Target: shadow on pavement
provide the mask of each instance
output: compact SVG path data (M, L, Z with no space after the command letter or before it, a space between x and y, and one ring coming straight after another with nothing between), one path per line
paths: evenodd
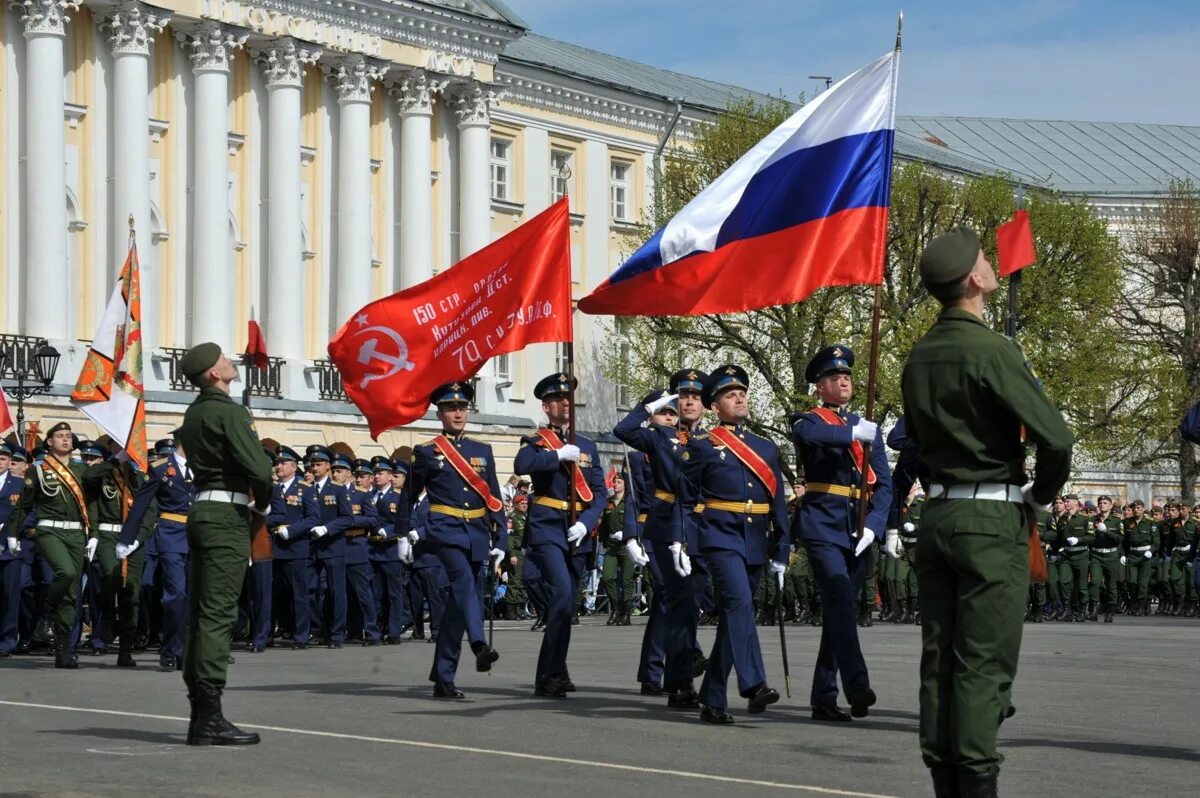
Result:
M1200 749L1168 746L1132 744L1113 742L1036 738L1002 739L999 743L999 748L1060 748L1102 754L1195 762L1200 763Z

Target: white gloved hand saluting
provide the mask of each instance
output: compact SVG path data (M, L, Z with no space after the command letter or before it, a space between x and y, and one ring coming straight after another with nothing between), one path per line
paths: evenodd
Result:
M565 444L555 451L559 462L569 461L578 462L580 455L580 451L579 447L573 444Z
M567 542L572 545L580 543L588 534L587 528L580 522L575 522L567 531Z
M690 559L685 551L683 551L681 542L670 543L669 548L672 554L675 572L683 577L691 576L692 571Z
M644 548L639 540L633 539L626 542L625 546L625 550L627 554L636 566L642 567L648 564L649 558Z
M885 543L884 547L887 554L894 559L899 559L903 551L903 546L899 538L898 530L894 529L889 529L885 531Z
M664 395L650 404L646 405L646 409L653 415L666 406L678 398L678 394L664 394Z
M88 539L85 548L86 559L90 562L93 560L98 544L98 538L93 537Z
M135 540L132 544L127 545L118 543L116 546L116 555L119 560L126 560L139 546L139 542Z
M873 543L876 538L875 533L869 528L864 528L861 536L854 550L855 557L859 556Z
M852 428L852 435L854 440L870 443L874 441L878 428L877 424L865 419L860 419Z
M290 533L287 525L278 527L274 530L274 534L278 535L281 539L285 541L289 539Z

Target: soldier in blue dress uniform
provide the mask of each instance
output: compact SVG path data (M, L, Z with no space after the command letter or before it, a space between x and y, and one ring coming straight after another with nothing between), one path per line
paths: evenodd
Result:
M346 488L350 504L352 523L345 531L346 543L346 567L348 591L354 602L348 609L349 626L353 630L362 630L362 646L376 646L381 644L381 636L376 620L375 600L372 581L372 571L368 553L367 535L380 527L374 503L373 472L369 460L355 457L350 464L353 480ZM335 457L335 475L339 469L338 461Z
M695 547L691 551L704 559L714 580L720 615L714 643L700 691L701 720L718 724L734 723L727 709L727 683L731 671L736 669L739 694L747 700L749 714L759 714L780 697L767 682L754 616L753 593L769 562L772 579L783 573L789 554L786 501L777 445L749 431L745 425L749 412L747 392L750 380L743 368L729 363L713 370L704 382L703 403L716 412L721 424L717 429L692 435L684 452L682 474L675 493L685 498L677 510L671 533L671 547L675 570L690 571L688 528L681 509L690 500L699 514Z
M568 397L572 388L565 373L557 373L541 379L534 388L534 396L541 401L549 422L548 428L537 435L524 437L514 463L514 472L531 476L533 488L524 541L547 594L546 624L535 676L535 695L560 699L573 689L566 663L571 633L571 625L579 583L595 544L589 533L598 525L604 506L605 486L603 469L595 442L577 434L574 445L565 441L572 408ZM577 493L575 512L571 513L571 463L575 463L591 496L590 500Z
M662 590L663 579L652 554L652 545L644 532L654 503L654 484L649 454L637 451L627 455L628 485L626 493L630 506L626 512L626 525L628 529L631 515L636 526L630 537L637 537L649 560L642 568L642 581L643 595L648 595L647 622L643 635L636 680L641 684L641 693L645 695L660 695L664 692L663 679L666 658L662 632L663 623L660 617L663 611ZM664 413L663 422L668 419Z
M799 464L807 478L807 490L793 523L792 538L805 546L824 604L824 622L810 696L813 719L846 723L852 717L865 717L876 700L856 630L856 597L864 579L866 560L863 554L886 526L891 508L891 477L882 436L876 424L845 409L853 392L852 369L855 356L849 347L834 344L819 351L806 367L805 380L815 385L821 405L799 416L791 428ZM865 442L872 445L869 467L875 473L865 526L861 538L857 534L859 499L861 447ZM837 673L850 703L850 714L837 707ZM898 533L893 529L887 531L889 539Z
M329 447L317 444L308 447L306 451L315 479L313 488L317 505L317 523L313 526L311 546L316 573L310 579L310 584L323 577L324 591L314 590L310 611L312 617L320 619L327 649L341 649L345 644L347 615L346 602L346 544L345 531L354 522L349 495L343 485L333 479L334 456ZM348 463L342 462L343 469L348 475Z
M416 506L424 492L429 508L417 541L401 540L402 556L411 560L411 548L404 545L426 539L444 568L450 586L429 676L435 698L464 699L465 695L454 683L465 632L475 658L477 672L488 672L500 655L488 645L484 630L477 576L489 559L493 569L507 547L507 529L491 445L469 439L464 432L473 391L469 384L456 382L440 386L429 396L444 430L438 438L413 448L410 486L410 517L416 517Z
M375 456L371 461L376 489L373 501L378 519L378 526L368 537L368 551L373 573L374 595L376 600L375 617L381 625L385 623L383 643L390 645L400 645L403 632L405 589L403 578L399 540L409 536L409 506L408 491L397 491L393 484L393 473L403 464L394 464L389 457Z
M293 641L292 650L303 650L309 648L310 634L310 593L313 587L310 581L312 573L309 563L310 552L309 537L312 530L319 522L315 491L297 477L300 456L290 447L281 445L275 451L275 468L277 481L273 488L270 510L266 518L267 527L272 534L275 585L286 594L291 609Z
M412 517L410 525L420 535L411 548L413 578L410 584L409 596L414 597L413 626L412 640L425 639L431 644L436 644L444 615L449 584L446 571L436 553L436 546L423 531L427 523L429 502L427 495L412 505ZM424 632L424 621L420 602L422 598L428 602L430 618L428 638Z
M21 556L22 542L18 530L14 530L14 535L0 540L0 657L9 657L17 647L21 594L23 583L23 563ZM0 530L7 525L24 487L23 479L8 472L13 452L9 444L0 441Z

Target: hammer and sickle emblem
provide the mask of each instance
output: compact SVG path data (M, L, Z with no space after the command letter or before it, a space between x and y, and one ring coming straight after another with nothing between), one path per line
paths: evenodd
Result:
M395 353L380 351L377 347L382 339L375 337L370 338L363 342L358 355L358 362L366 365L375 359L388 364L389 370L384 374L366 374L360 384L360 388L365 388L371 381L388 378L403 370L412 371L416 365L408 359L408 348L406 342L394 329L378 326L371 326L360 330L357 335L375 332L387 337L394 345Z

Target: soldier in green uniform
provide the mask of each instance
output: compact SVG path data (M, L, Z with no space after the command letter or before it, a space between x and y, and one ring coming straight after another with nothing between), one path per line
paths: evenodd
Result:
M46 612L55 628L55 668L74 669L78 667L78 659L71 641L71 632L76 619L76 607L84 565L93 559L98 545L87 510L83 479L87 467L70 459L76 440L68 423L60 422L48 428L44 444L46 451L44 459L27 472L18 504L5 529L5 537L19 537L27 515L36 510L37 524L28 534L34 538L39 554L49 563L53 576L45 600Z
M1095 539L1091 551L1090 572L1091 576L1090 599L1094 606L1098 605L1103 609L1105 623L1111 623L1118 603L1118 583L1121 549L1123 541L1123 521L1113 513L1113 503L1111 497L1102 494L1098 500L1099 513L1093 520Z
M222 716L221 697L226 681L231 634L237 613L237 603L250 555L251 513L265 516L271 502L271 463L266 457L249 411L230 397L230 384L238 379L237 369L216 343L203 343L189 349L180 362L184 375L201 390L187 410L176 437L187 453L197 493L187 521L189 555L188 623L184 649L183 676L193 708L187 741L191 745L241 745L259 743L259 735L241 731Z
M973 230L958 228L933 240L920 257L921 281L943 307L938 320L912 350L903 372L902 389L907 430L921 450L920 474L929 485L918 544L917 563L923 646L920 668L920 746L938 798L996 796L1000 756L995 746L999 724L1010 712L1029 580L1028 551L1032 507L1048 505L1069 475L1073 435L1032 374L1018 345L988 328L983 321L985 300L998 286L996 275ZM1024 428L1027 442L1037 447L1036 477L1026 484Z
M1125 534L1122 564L1126 566L1132 604L1130 615L1149 615L1149 589L1152 572L1155 566L1154 553L1158 546L1158 527L1145 513L1145 503L1140 499L1133 501L1133 519Z
M634 564L625 549L624 536L626 511L625 474L619 474L614 477L613 494L609 497L601 519L599 534L600 541L604 548L604 558L601 578L604 585L610 611L606 625L626 626L631 625L632 602L634 597Z
M921 519L925 500L915 495L919 485L915 483L908 502L902 511L902 521L899 531L899 538L902 548L900 557L896 559L889 557L884 559L893 562L897 606L900 613L893 618L894 623L910 624L916 622L919 593L915 565Z
M1170 599L1169 614L1176 616L1185 615L1190 612L1190 574L1187 567L1190 557L1192 540L1195 533L1196 523L1191 516L1191 507L1185 502L1180 502L1179 507L1179 518L1172 527L1170 540L1164 544L1164 554L1169 560L1168 580Z
M1066 512L1059 518L1057 532L1062 554L1059 571L1059 587L1065 604L1069 602L1071 614L1070 620L1081 623L1090 617L1084 614L1088 599L1088 576L1090 564L1090 545L1095 539L1093 527L1089 518L1081 512L1078 494L1071 493L1064 497Z

